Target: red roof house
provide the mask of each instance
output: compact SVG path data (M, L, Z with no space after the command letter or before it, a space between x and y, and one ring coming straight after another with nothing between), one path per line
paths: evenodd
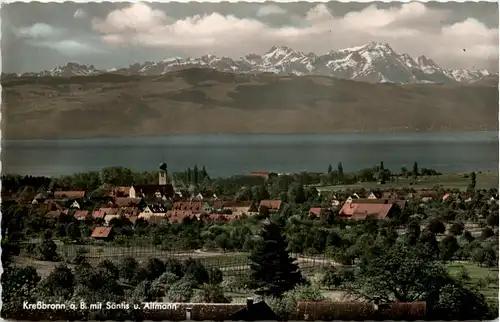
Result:
M393 210L394 204L392 203L386 203L382 204L378 203L345 203L339 212L339 218L343 219L354 220L363 220L370 216L374 216L378 219L383 219L389 216L390 212Z

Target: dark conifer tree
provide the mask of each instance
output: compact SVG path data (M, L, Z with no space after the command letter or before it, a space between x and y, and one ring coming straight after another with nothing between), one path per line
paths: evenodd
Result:
M344 173L343 168L343 166L341 162L339 162L338 165L338 173L340 177L342 177Z
M290 255L287 249L288 245L282 226L284 223L275 220L271 220L265 222L260 235L262 239L257 244L249 257L250 261L251 277L255 284L256 290L256 294L267 296L281 296L283 293L292 289L297 285L305 282L297 263Z
M199 170L197 165L195 165L193 171L193 182L196 186L199 182L199 174L200 176Z
M331 163L328 167L327 173L330 174L333 170Z

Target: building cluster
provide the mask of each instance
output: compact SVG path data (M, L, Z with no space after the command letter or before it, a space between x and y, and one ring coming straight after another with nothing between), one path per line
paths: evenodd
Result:
M30 202L32 206L43 208L46 219L57 219L63 216L71 216L78 220L89 220L99 223L93 230L92 237L98 239L102 238L106 239L112 235L112 228L110 224L112 220L124 217L133 223L139 219L152 223L167 221L171 223L178 223L187 220L222 221L229 221L247 216L277 212L283 208L283 202L279 200L262 200L259 204L249 201L220 200L213 192L208 191L194 195L186 191L177 190L170 182L165 164L160 164L158 184L125 186L112 188L103 196L89 196L86 191L49 191L36 194ZM407 205L408 200L419 200L424 203L434 200L453 200L466 203L472 201L471 197L460 193L448 193L441 195L435 190L422 190L412 193L404 193L396 191L381 191L377 190L364 195L357 193L350 194L342 193L329 193L327 207L314 207L309 210L309 217L334 216L339 219L346 220L363 220L370 216L379 219L390 218L395 214L404 210ZM252 175L263 176L269 173L257 172Z

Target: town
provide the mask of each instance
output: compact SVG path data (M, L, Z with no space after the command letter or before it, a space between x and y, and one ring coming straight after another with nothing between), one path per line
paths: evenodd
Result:
M2 180L2 260L7 278L2 278L3 316L18 319L39 319L47 317L41 312L20 310L24 302L36 303L40 299L57 303L81 300L91 303L126 301L180 303L175 310L130 312L98 310L56 313L64 320L79 317L116 319L125 316L148 319L154 316L170 320L278 319L319 320L356 319L486 319L498 316L498 188L490 173L444 174L417 166L393 173L381 163L372 168L344 174L342 162L335 169L330 165L324 173L279 174L260 171L227 178L210 178L208 169L196 167L170 174L164 161L155 171L141 173L119 167L55 178L5 175Z

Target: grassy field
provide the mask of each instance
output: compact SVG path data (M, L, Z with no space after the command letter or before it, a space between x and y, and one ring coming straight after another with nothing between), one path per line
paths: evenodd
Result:
M463 262L457 263L456 262L448 265L449 272L454 275L459 273L463 266L468 272L470 277L470 284L476 284L482 280L490 279L491 283L485 283L479 290L484 294L488 301L494 302L498 302L499 285L498 278L499 271L498 268L491 268L481 267L475 264L467 262Z
M429 189L437 186L441 186L444 188L466 190L472 179L465 177L465 174L445 174L438 176L429 176L418 178L416 181L412 178L400 178L399 180L382 185L375 182L371 182L348 185L315 186L320 191L338 191L348 189L356 189L363 188L368 190L377 188L382 189L402 188L425 189ZM480 173L476 173L476 188L483 189L498 188L499 184L499 173L485 172Z

